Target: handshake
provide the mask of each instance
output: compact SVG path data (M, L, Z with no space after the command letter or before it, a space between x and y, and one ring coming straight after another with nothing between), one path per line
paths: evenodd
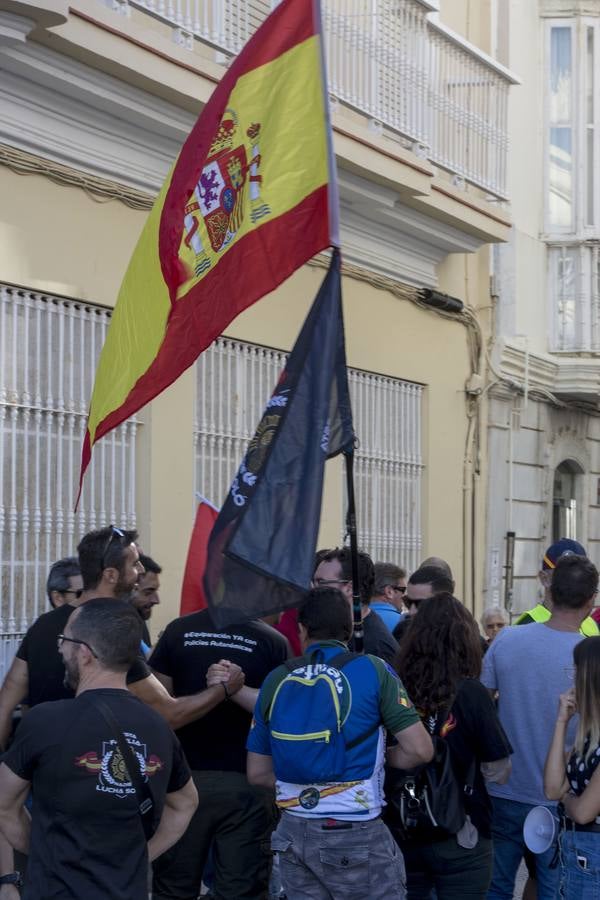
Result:
M229 698L235 694L244 686L245 676L241 667L227 660L224 659L208 667L206 679L208 688L219 684L223 685L225 692L225 697Z

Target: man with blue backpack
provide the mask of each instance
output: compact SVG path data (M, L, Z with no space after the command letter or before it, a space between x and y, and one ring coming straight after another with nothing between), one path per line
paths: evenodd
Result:
M304 656L284 663L268 676L259 694L253 726L248 739L247 775L250 783L274 788L282 817L272 839L272 847L279 855L282 879L287 895L295 900L349 900L353 898L400 900L405 897L405 872L401 854L380 816L383 805L384 762L403 770L428 762L433 756L432 743L394 671L378 657L348 652L347 645L352 636L351 610L345 596L334 587L312 589L298 617ZM386 730L394 736L393 745L386 750Z

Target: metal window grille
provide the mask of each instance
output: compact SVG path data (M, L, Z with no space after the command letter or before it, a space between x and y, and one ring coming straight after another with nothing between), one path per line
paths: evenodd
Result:
M421 456L421 420L422 386L353 369L349 373L355 428L360 443L355 460L355 483L360 545L377 560L395 560L409 568L416 568L421 550L421 486L423 467ZM201 356L197 366L196 422L194 432L196 460L196 490L218 506L223 501L286 359L284 352L221 337Z
M137 423L132 418L99 442L89 468L77 515L73 512L87 412L97 362L111 315L109 310L77 301L0 285L0 539L0 676L4 672L23 633L39 614L49 609L44 588L49 567L56 559L75 554L76 545L85 531L114 522L133 528L135 513L135 446Z
M421 491L423 468L421 449L422 395L424 388L420 385L362 371L350 370L349 375L355 430L359 442L355 464L355 489L360 545L377 561L395 562L411 571L418 566L422 547L421 524Z

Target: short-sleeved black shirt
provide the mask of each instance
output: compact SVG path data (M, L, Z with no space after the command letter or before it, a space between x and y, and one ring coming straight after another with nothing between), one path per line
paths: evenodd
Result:
M442 732L450 748L452 760L457 776L464 781L467 775L471 761L475 758L477 762L473 794L466 802L467 811L480 834L487 838L491 837L491 803L480 768L480 763L497 761L508 756L514 751L500 723L494 704L488 691L478 679L467 678L461 682L454 702Z
M138 758L143 759L158 818L164 805L165 795L181 789L189 780L190 772L177 739L163 719L127 691L115 689L86 690L76 698L39 705L25 717L13 745L1 760L19 777L32 782L33 803L31 843L24 900L107 900L147 900L147 850L135 789L129 781L113 734L95 706L96 699L100 698L108 705Z
M211 665L225 659L240 666L245 674L245 685L259 689L267 675L287 658L287 642L279 632L258 620L218 631L214 628L208 611L204 610L175 620L168 625L157 644L149 660L150 666L157 672L170 677L173 681L174 696L184 696L196 693L206 688L206 672ZM202 718L178 730L178 735L192 770L216 770L246 772L246 740L251 722L251 715L231 700L220 704Z
M15 656L28 663L29 686L28 693L28 705L33 707L42 702L73 698L74 692L64 684L65 670L61 655L58 650L57 639L59 634L63 633L68 620L75 607L67 603L41 615L28 630ZM142 680L150 675L150 671L141 656L134 664L128 673L127 680L128 684Z
M363 619L364 639L364 653L378 656L393 666L399 648L396 641L380 616L373 610ZM352 640L349 645L350 649L354 649Z

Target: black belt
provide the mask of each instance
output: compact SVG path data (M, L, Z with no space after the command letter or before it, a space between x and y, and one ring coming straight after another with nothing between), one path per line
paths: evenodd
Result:
M561 823L565 829L581 832L589 832L600 833L600 823L595 822L584 824L579 824L565 816L564 816Z

